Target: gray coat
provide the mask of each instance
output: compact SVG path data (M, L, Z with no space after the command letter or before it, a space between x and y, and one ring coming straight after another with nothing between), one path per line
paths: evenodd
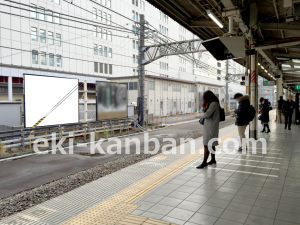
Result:
M219 136L219 127L220 117L219 104L216 102L212 102L207 110L202 117L203 118L205 118L203 134L203 143L204 145L208 145L208 142L213 138L218 138ZM213 146L219 145L217 141L214 141Z

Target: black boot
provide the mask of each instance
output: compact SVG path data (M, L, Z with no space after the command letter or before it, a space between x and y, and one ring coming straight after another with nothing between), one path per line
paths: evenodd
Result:
M204 146L204 156L202 164L196 167L198 169L202 169L206 167L207 167L208 163L207 165L207 160L209 156L209 151L207 146Z
M268 123L266 126L268 130L266 133L270 133L271 132L269 128L269 127Z
M216 164L215 155L215 153L211 153L211 161L210 161L206 164L211 165ZM212 147L213 151L215 151L215 147Z
M264 127L262 131L261 130L262 133L266 131L266 129L265 131L266 125L264 123Z

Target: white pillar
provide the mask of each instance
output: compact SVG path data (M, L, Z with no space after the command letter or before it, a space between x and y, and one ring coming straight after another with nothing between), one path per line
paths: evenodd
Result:
M88 89L87 91L87 80L84 80L84 122L87 122L88 118L87 120L87 110L88 112L87 108L87 104L88 100L87 93Z
M10 76L8 76L8 101L13 101L13 92L12 81L12 77Z
M282 83L283 85L282 78L282 70L278 70L277 73L277 75L280 75L280 78L277 78L277 85L276 83L277 87L277 98L276 100L278 101L280 96L283 96L283 88Z

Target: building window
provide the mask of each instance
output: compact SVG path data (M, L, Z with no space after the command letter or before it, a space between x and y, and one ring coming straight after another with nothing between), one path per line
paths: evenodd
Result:
M100 68L100 73L103 73L103 63L101 63L99 64Z
M176 108L176 104L177 106L176 102L173 102L173 107Z
M109 48L108 53L108 57L111 58L112 58L112 48Z
M133 63L135 63L135 55L133 53Z
M172 91L175 92L180 92L181 91L181 87L180 84L173 84L172 87Z
M112 41L112 32L108 31L108 36L107 34L108 38L107 36L108 40L108 41Z
M94 62L94 72L98 73L98 62Z
M96 37L97 37L97 27L95 26L93 26L93 36Z
M107 13L103 12L103 22L106 23L107 23Z
M53 12L52 11L48 11L47 14L47 21L52 23L53 21Z
M215 94L218 94L219 93L218 88L215 88Z
M104 73L107 74L108 74L108 64L105 63L104 66Z
M110 8L111 8L111 0L107 0L107 7Z
M54 54L49 54L49 66L54 66Z
M41 65L46 65L46 53L45 52L41 52L40 56L41 58Z
M98 37L101 39L102 39L102 28L97 27L99 28L97 28Z
M217 62L217 66L220 67L221 67L221 63L219 62Z
M149 86L149 90L154 90L155 89L154 82L155 81L150 81L148 82Z
M133 39L132 44L133 49L135 49L135 41Z
M113 73L112 68L112 64L109 64L109 74L112 74Z
M163 85L163 91L168 91L168 83L164 82Z
M217 80L221 80L221 77L217 77Z
M138 12L136 12L135 19L138 23L139 20L139 16Z
M32 52L32 64L38 64L38 52L34 50Z
M135 12L136 11L132 10L132 19L135 20Z
M48 43L52 45L54 44L54 36L53 32L49 31L48 32Z
M111 16L112 15L108 14L108 22L107 20L108 24L112 25L111 24Z
M137 82L129 82L129 86L128 89L131 90L137 90L138 88L137 89L137 85L138 87Z
M138 41L136 41L136 49L138 49L139 48L138 43Z
M205 92L205 86L203 86L203 92Z
M98 10L98 20L101 21L102 21L102 11L100 10Z
M56 24L60 24L60 14L58 13L54 13L54 21Z
M218 75L221 75L221 70L218 69L217 72Z
M33 27L31 27L31 40L34 41L38 41L37 34L37 28Z
M102 56L103 56L103 52L102 45L99 45L99 55Z
M98 55L98 45L96 44L94 44L94 54L97 55Z
M56 5L57 4L60 4L60 0L55 0Z
M30 10L30 14L31 18L37 18L37 8L35 4L30 4L31 9Z
M107 40L107 30L104 29L103 32L103 39L106 40Z
M94 7L92 11L93 17L93 19L97 19L97 9L95 8Z
M46 43L46 31L42 29L40 29L40 42L42 43Z
M55 66L59 67L62 67L62 60L61 55L57 55L56 57L57 61L57 65Z
M105 57L109 56L107 54L107 48L108 47L104 46L104 57Z
M39 19L41 20L45 20L45 8L40 7L42 8L39 9Z
M61 35L60 34L56 34L56 45L60 47L61 47Z
M191 108L191 101L188 101L188 108Z
M136 74L136 70L134 68L133 70L133 76L137 75Z

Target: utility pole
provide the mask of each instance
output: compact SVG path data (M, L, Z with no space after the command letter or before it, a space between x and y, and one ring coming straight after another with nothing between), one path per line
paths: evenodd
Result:
M226 60L226 73L225 80L226 84L225 97L225 111L227 115L229 112L229 62L230 61Z
M139 123L141 126L145 126L146 111L145 106L145 67L142 62L143 62L144 56L144 52L142 48L145 46L145 25L146 21L145 20L145 16L142 14L140 14L140 20L139 24L140 26L139 33L138 38L139 36L139 48L138 67L138 78L139 82L138 103L138 109Z

